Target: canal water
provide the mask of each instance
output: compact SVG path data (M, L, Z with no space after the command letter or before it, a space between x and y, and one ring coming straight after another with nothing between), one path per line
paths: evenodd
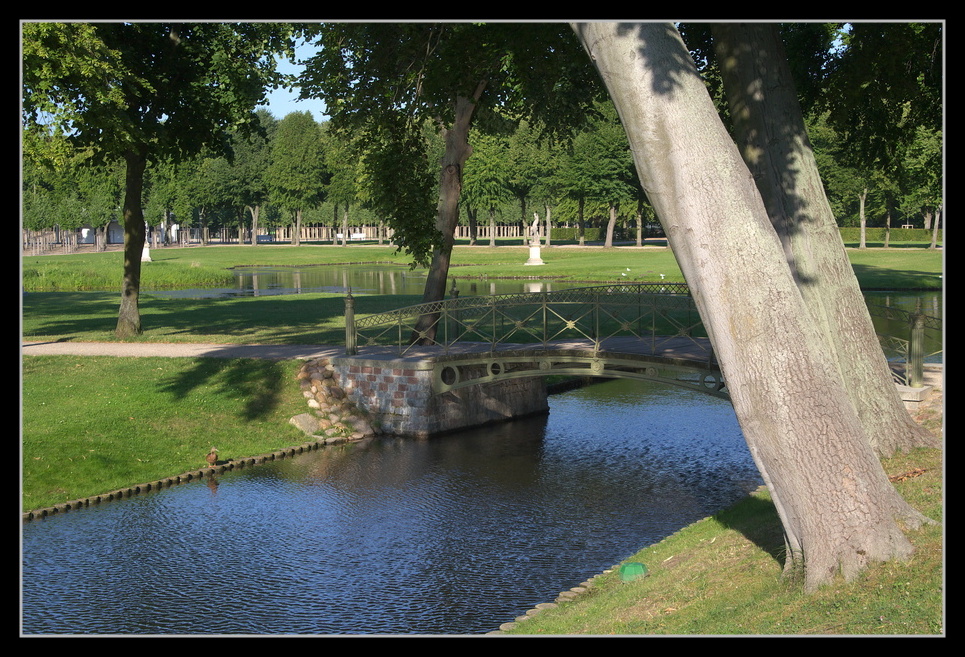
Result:
M611 381L552 396L549 414L426 440L403 438L377 439L360 445L328 447L293 458L225 473L213 481L198 481L28 523L23 525L23 634L99 634L462 635L488 632L693 522L732 504L761 483L729 403L700 393L635 381Z

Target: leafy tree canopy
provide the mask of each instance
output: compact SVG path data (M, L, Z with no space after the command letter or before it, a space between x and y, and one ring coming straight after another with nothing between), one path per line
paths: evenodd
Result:
M145 148L153 160L194 155L204 146L229 154L227 135L228 130L253 130L257 125L254 109L268 89L279 85L283 78L275 69L274 53L291 52L291 27L266 23L37 23L23 24L23 118L29 136L65 135L74 146L91 147L95 155L110 159L132 149Z

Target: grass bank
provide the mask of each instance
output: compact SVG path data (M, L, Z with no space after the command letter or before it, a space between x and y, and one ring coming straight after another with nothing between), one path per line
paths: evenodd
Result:
M513 623L503 633L510 635L548 636L553 635L659 635L666 636L719 635L939 635L944 633L943 525L935 524L907 533L917 552L907 561L875 564L851 582L838 581L809 595L781 578L783 541L780 521L765 488L730 508L684 528L664 540L630 556L624 561L646 564L648 576L624 583L617 567L592 579L581 595ZM901 494L914 506L936 521L942 521L942 457L939 450L920 450L908 455L886 460L883 464Z
M212 446L219 448L219 459L247 457L300 444L305 436L288 423L289 418L308 409L294 378L302 362L288 361L171 358L55 357L31 356L22 359L22 504L24 512L178 474L207 466L204 457Z

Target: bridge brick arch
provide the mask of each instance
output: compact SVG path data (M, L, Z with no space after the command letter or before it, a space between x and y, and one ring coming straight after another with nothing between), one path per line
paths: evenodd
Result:
M541 377L551 375L583 377L621 378L651 381L678 386L724 398L729 398L721 371L715 362L649 355L637 352L638 343L624 342L621 348L603 351L566 345L547 348L539 347L523 347L497 352L440 356L433 359L432 387L435 394L485 383L530 377Z

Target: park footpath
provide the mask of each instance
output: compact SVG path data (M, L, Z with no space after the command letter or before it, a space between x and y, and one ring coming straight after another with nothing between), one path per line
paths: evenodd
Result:
M21 341L21 356L48 356L67 355L133 357L184 357L188 358L207 357L232 359L241 358L254 358L276 360L309 360L344 355L345 346L305 345L271 345L251 344L247 345L204 343L128 343L61 341Z

